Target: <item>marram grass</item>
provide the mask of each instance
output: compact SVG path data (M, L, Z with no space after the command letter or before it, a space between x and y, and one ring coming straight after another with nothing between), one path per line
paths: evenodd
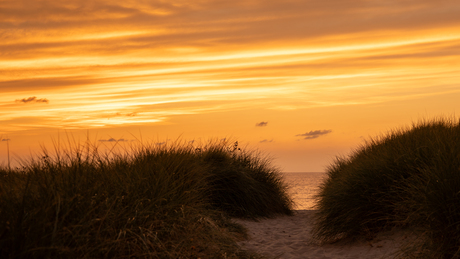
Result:
M403 257L420 258L460 258L460 123L451 119L437 119L413 124L411 128L392 131L384 136L370 140L347 157L339 157L328 169L328 177L322 184L317 199L318 214L313 236L323 241L332 241L343 238L366 235L372 237L376 232L396 226L407 226L418 231L420 239L410 247L406 247L407 253L402 253Z
M277 213L291 214L292 202L287 195L287 190L278 171L269 165L268 161L255 154L230 147L225 143L212 143L200 148L177 144L161 146L138 146L123 154L101 155L96 146L88 144L83 147L77 145L62 152L58 147L56 156L50 156L45 149L42 156L14 170L0 168L0 258L244 258L254 258L258 256L241 250L235 242L246 235L242 227L231 222L229 216L248 217L267 217Z

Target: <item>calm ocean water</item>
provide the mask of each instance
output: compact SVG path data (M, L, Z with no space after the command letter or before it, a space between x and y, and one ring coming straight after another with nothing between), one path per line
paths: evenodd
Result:
M290 192L291 196L296 204L295 210L309 210L313 209L314 203L314 195L319 191L319 186L322 182L322 180L326 177L326 173L322 172L309 172L301 173L297 172L295 173L283 173L286 182L290 188Z

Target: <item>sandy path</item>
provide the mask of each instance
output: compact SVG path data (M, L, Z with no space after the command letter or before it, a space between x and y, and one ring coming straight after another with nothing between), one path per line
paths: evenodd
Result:
M363 240L350 243L341 242L333 244L325 244L321 245L311 239L310 233L312 226L312 218L314 211L303 210L295 212L294 216L281 216L271 219L265 219L258 222L247 220L235 219L235 221L247 227L250 238L246 241L240 242L243 248L256 251L261 254L265 255L269 258L291 259L298 258L310 258L314 259L318 258L325 259L329 258L333 259L346 258L352 259L361 258L369 258L373 259L386 258L393 258L399 247L407 237L405 233L401 231L392 231L379 234L374 240L370 241Z

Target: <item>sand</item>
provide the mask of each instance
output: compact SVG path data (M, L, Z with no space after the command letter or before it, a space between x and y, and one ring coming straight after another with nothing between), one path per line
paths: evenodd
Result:
M346 241L342 241L332 244L321 244L311 239L312 219L315 211L309 210L300 210L295 212L294 216L279 216L275 218L256 221L236 219L234 220L243 225L248 229L249 239L239 243L243 248L255 251L270 258L291 259L298 258L325 259L329 258L333 259L350 258L350 259L363 258L379 259L380 258L394 258L400 246L406 243L409 234L401 230L394 230L378 234L377 237L370 241L364 239L352 242Z

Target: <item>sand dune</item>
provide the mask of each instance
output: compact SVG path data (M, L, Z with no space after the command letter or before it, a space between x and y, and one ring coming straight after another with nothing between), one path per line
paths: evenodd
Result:
M312 219L315 212L311 210L301 210L295 212L294 216L281 216L271 219L264 219L257 222L248 220L235 219L234 220L248 228L250 239L239 243L243 248L256 251L270 258L291 259L297 258L326 259L351 258L349 259L364 258L370 258L374 259L385 258L394 258L400 246L406 242L409 235L408 231L396 230L380 233L377 237L370 241L364 239L353 242L347 242L343 241L332 244L321 244L311 239Z

